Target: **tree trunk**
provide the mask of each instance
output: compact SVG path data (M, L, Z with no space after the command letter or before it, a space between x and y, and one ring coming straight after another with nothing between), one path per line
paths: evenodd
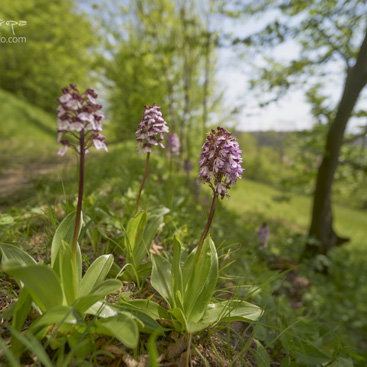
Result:
M367 32L360 47L355 65L348 70L343 92L335 118L330 126L327 136L325 149L323 159L318 171L313 200L313 205L311 223L309 231L309 239L305 249L305 257L312 257L318 254L327 254L330 249L347 241L336 234L333 228L333 218L331 206L331 195L334 176L337 167L339 154L343 141L344 134L348 121L351 116L354 107L362 90L367 83Z

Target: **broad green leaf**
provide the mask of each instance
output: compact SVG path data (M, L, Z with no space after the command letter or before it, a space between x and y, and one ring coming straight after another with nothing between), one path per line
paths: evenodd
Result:
M205 320L210 320L215 322L215 317L218 321L218 315L222 321L234 321L255 322L259 320L263 313L263 310L259 307L255 305L245 301L237 300L232 300L230 301L224 301L219 303L213 304L209 304L203 318Z
M170 310L169 309L169 313L173 315L174 319L174 320L178 320L176 322L174 321L173 323L176 331L179 332L186 330L189 331L188 326L187 320L182 310L182 309L176 307Z
M83 318L73 307L69 306L57 306L52 308L47 311L38 319L34 322L29 329L29 332L36 333L39 328L56 324L75 324L78 322L83 322Z
M83 314L104 297L107 295L112 293L120 289L122 285L121 281L114 279L109 279L100 283L94 288L92 290L88 295L80 297L74 302L73 307L78 310L81 314Z
M192 322L188 323L188 331L194 333L204 329L208 327L212 326L217 323L227 321L231 322L234 321L255 322L259 320L263 313L262 309L257 306L247 302L238 300L232 301L224 301L219 303L213 304L209 304L206 311L201 319L197 322Z
M150 333L157 332L164 335L164 329L155 321L155 317L150 316L146 310L133 306L128 303L123 303L122 305L110 304L103 304L100 302L98 302L86 312L95 314L95 312L99 311L99 317L110 317L122 312L123 313L127 312L135 316L138 322L139 330L143 332ZM165 313L166 311L162 308ZM160 306L156 304L157 306L162 307Z
M75 224L76 210L64 218L55 232L52 243L51 248L51 266L56 272L59 276L59 263L56 259L61 245L62 241L64 241L71 247L72 246ZM82 258L80 248L77 243L76 262L76 279L78 283L80 283L82 274ZM81 219L80 229L83 225L82 220Z
M26 288L23 288L20 293L20 295L16 303L13 315L12 323L12 327L16 330L20 332L22 329L25 321L30 311L32 302L32 298ZM14 353L20 354L22 350L22 345L17 338L16 340L12 335L11 340L11 348Z
M59 279L56 274L52 269L45 265L35 264L37 265L31 265L24 267L13 267L9 262L3 266L3 270L7 273L23 283L25 288L27 289L33 300L40 308L42 312L44 312L49 309L56 306L62 305L63 299L63 295Z
M196 264L190 259L191 263L191 269L189 268L185 269L185 271L189 271L191 276L190 277L187 284L184 284L184 312L188 323L194 323L199 321L206 311L208 305L216 287L218 276L218 259L216 249L214 244L209 235L204 242L200 256Z
M14 223L14 219L11 215L7 214L0 214L0 226L2 226L9 225Z
M32 299L27 289L22 289L22 290L18 299L15 307L12 322L12 327L18 331L21 331L26 318L29 312L31 307Z
M120 312L118 316L107 318L97 319L95 323L96 327L96 332L115 337L118 340L129 348L134 348L137 346L139 338L139 331L137 322L131 314Z
M117 315L117 311L115 310L104 302L99 301L95 303L85 312L88 314L94 315L99 317L104 318L115 316Z
M65 301L64 303L68 305L72 304L78 296L78 283L76 279L75 268L72 259L72 254L70 246L66 242L62 240L59 249L56 260L59 264L58 268L59 270L59 275L64 296Z
M67 342L71 350L69 354L75 355L79 360L85 360L89 354L93 354L95 351L95 341L92 335L85 335L74 330L74 331L66 336ZM67 366L71 365L70 361L66 360L65 359L63 367L67 367Z
M270 359L269 355L266 350L261 343L261 342L255 339L254 340L257 346L257 351L255 355L258 367L270 367Z
M76 210L65 217L56 230L53 239L51 247L51 266L54 267L54 266L59 249L61 245L62 241L64 241L70 245L73 241L73 237L75 225Z
M15 246L7 244L0 244L0 249L2 253L2 262L3 264L8 261L10 260L14 260L18 262L21 266L31 265L36 264L36 261L27 253L21 249Z
M173 251L172 268L171 270L172 274L171 285L171 289L174 306L183 309L183 299L182 301L183 293L183 285L181 269L180 261L181 255L181 246L179 241L175 237L173 247Z
M332 367L353 367L354 365L352 359L341 357L343 356L338 356L336 360L335 360L331 366Z
M132 310L138 310L144 313L145 313L154 319L164 319L169 320L170 316L168 312L161 306L153 301L140 299L137 299L126 302L122 302L121 305L128 308Z
M141 243L146 225L147 221L147 213L144 211L140 211L131 219L129 221L127 228L126 235L124 239L124 243L127 250L128 262L132 262L135 267L137 267L138 263L136 263L133 256L136 245Z
M80 295L83 296L89 294L93 288L103 281L107 275L110 270L114 260L112 255L102 255L94 261L88 269L81 282Z
M104 297L105 296L93 294L91 294L84 296L80 297L76 300L72 306L81 314L84 315L90 308Z
M120 280L116 279L108 279L101 282L94 287L90 293L92 295L102 295L103 297L114 292L119 290L122 286L122 284Z
M13 328L9 327L11 334L21 342L26 348L34 353L42 364L43 366L48 367L53 367L53 365L48 356L46 352L39 341L31 333L24 335L19 332Z
M328 362L332 359L312 345L308 344L303 344L297 348L296 349L296 353L298 357L299 361L308 365L320 365Z
M169 261L161 256L153 254L151 258L152 264L152 268L151 283L154 289L158 291L159 293L172 308L173 304L171 292L171 265Z
M133 255L134 263L135 267L139 267L143 259L149 254L149 250L154 239L160 226L163 221L163 217L155 215L153 216L149 216L144 232L143 236L140 242L136 242L133 251Z
M170 212L170 209L167 208L163 206L154 209L149 212L149 216L164 216Z

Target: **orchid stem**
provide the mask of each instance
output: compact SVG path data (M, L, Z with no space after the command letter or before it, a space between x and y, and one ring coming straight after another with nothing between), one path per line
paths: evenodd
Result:
M136 203L135 212L136 215L138 211L141 194L147 175L149 164L150 152L148 152L147 155L146 161L145 170L143 178L139 191Z
M208 233L214 216L218 194L214 192L209 216L205 227L198 244L194 262L197 263L198 259L199 259L201 250L205 239L206 238Z
M80 148L79 181L78 198L76 216L72 248L72 259L75 265L76 258L77 244L81 223L82 204L83 200L84 178L85 155L84 144L84 133L83 129L80 133L80 140L79 138Z

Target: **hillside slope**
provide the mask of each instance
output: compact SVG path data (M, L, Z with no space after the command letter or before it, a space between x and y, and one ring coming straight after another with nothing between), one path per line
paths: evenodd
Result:
M33 159L37 155L49 154L57 148L55 141L56 139L56 115L52 116L41 109L7 92L0 89L0 103L1 109L0 138L2 143L0 146L0 163L2 167L7 167L21 158L23 163Z

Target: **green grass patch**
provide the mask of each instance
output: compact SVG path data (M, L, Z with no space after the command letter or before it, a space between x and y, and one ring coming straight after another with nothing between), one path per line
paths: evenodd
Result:
M297 195L293 194L289 196L278 190L268 185L248 180L242 180L230 191L231 199L223 201L226 208L234 210L245 219L255 215L261 216L264 220L275 221L292 231L307 233L310 220L312 201L311 197ZM367 213L360 210L353 209L338 205L333 205L334 216L335 220L335 228L338 234L347 237L351 239L347 246L352 250L367 252L367 238L366 234L367 220Z
M56 149L57 147L55 143L57 134L56 119L56 114L52 116L41 109L7 92L0 89L0 104L2 108L2 121L0 125L0 136L2 143L0 149L0 162L2 166L14 162L14 159L30 160L30 158L40 154L44 154Z

